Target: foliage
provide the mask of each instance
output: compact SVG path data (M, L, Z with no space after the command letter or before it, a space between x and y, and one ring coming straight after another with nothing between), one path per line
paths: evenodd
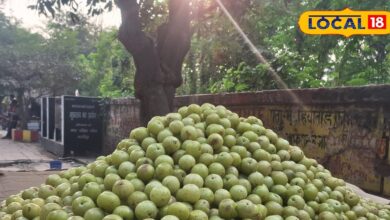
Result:
M191 17L193 21L193 29L197 36L194 43L194 46L198 45L199 47L195 49L192 58L188 59L185 65L184 78L190 86L185 85L189 90L183 88L178 92L187 93L195 93L201 91L205 91L213 84L209 80L210 76L213 81L218 81L226 70L233 65L237 65L240 63L238 54L234 57L229 55L229 59L233 62L228 62L223 58L231 51L235 51L234 47L224 47L225 42L232 46L230 36L238 37L232 28L227 36L223 27L228 26L229 22L221 18L221 13L216 10L216 1L212 0L191 0ZM62 11L68 11L74 20L78 20L78 16L74 14L86 7L88 16L94 16L111 10L116 5L124 5L126 1L120 0L115 1L97 0L92 0L78 3L76 0L70 0L66 1L58 0L49 1L43 0L37 0L37 4L30 7L42 14L55 16ZM143 30L152 37L156 38L156 31L161 24L167 21L167 16L169 12L168 0L139 0L140 11L139 15ZM112 84L115 72L107 71L102 80L103 85L90 87L88 88L99 88L101 95L116 96L130 94L127 92L123 93L114 88ZM256 1L252 0L236 1L238 0L221 0L232 12L235 17L240 17L244 15L248 7ZM88 60L94 63L93 59L89 59L81 58L83 66L90 70L95 71L95 73L89 73L88 76L99 75L101 74L96 72L96 68L92 68L88 64ZM216 36L226 36L221 42L217 43L209 42ZM209 33L209 29L213 29L218 26L218 31ZM241 44L237 42L237 47L241 49ZM215 70L219 74L210 74ZM130 81L123 77L119 77L123 80ZM214 50L218 51L218 54L213 54ZM103 66L110 67L106 65L99 66L101 69ZM107 57L108 61L112 58ZM201 89L196 88L200 85ZM97 94L96 91L91 94Z
M19 104L18 110L22 126L26 124L28 117L28 109L31 99L44 95L49 95L54 96L68 94L73 94L81 78L81 73L78 69L74 59L80 52L79 47L80 43L76 32L66 28L55 28L56 24L48 27L49 39L37 34L32 34L28 30L21 28L18 22L12 21L4 15L0 13L0 87L4 94L15 94Z
M10 91L22 93L27 93L28 95L35 94L34 96L49 95L53 96L67 94L73 94L81 77L81 73L77 67L74 58L83 51L81 49L81 44L78 33L69 28L59 27L51 23L48 28L49 38L45 38L38 34L33 34L26 30L20 27L18 23L13 23L6 17L2 15L0 26L0 73L1 77L0 84Z
M339 10L348 7L357 10L361 9L366 10L388 10L390 6L389 1L367 1L363 3L357 0L348 2L339 0L327 1L291 1L287 3L283 1L263 1L254 7L245 15L245 19L241 19L241 24L251 39L255 39L255 44L277 72L290 88L309 88L343 86L349 86L390 83L390 57L388 53L390 46L390 36L356 36L347 39L340 36L308 36L301 33L297 24L297 20L303 11L317 9ZM215 82L211 88L210 92L233 91L270 89L277 88L261 64L253 62L252 55L241 57L241 61L248 63L236 66L232 65L220 81ZM242 50L237 52L241 54Z
M0 17L0 71L1 78L0 89L30 87L42 94L72 94L75 88L79 89L82 95L113 97L130 96L134 94L134 81L135 67L132 58L117 40L117 30L102 30L88 24L88 18L76 13L80 10L74 0L64 1L59 0L51 1L37 0L36 9L42 13L56 14L55 21L49 24L48 29L49 37L43 37L24 30L4 16ZM308 1L281 0L243 1L226 1L230 12L261 53L290 88L305 88L347 86L390 83L390 36L356 36L349 38L338 36L308 36L301 33L297 25L297 20L303 11L317 9L332 9L339 10L348 6L353 9L390 10L390 2L385 0L371 1L318 0ZM279 88L270 76L266 65L260 63L255 57L225 15L218 11L194 20L192 29L194 33L190 52L184 64L183 74L184 84L178 91L179 94L252 91ZM141 20L144 30L152 36L157 26L165 21L168 9L166 1L140 0ZM100 14L114 7L113 1L92 0L83 2L89 16ZM193 0L193 2L204 2L202 7L210 6L213 1ZM60 13L66 7L73 20ZM197 11L200 7L194 3L193 16L198 16Z
M86 55L80 55L78 58L80 66L84 72L84 78L82 82L81 89L82 93L93 96L116 97L120 97L134 95L134 89L133 85L135 68L132 62L131 58L121 44L116 39L117 32L113 30L109 31L101 32L95 46L95 51Z
M17 89L26 87L37 81L39 76L36 72L37 53L38 55L42 44L42 38L38 35L32 34L25 30L18 27L18 24L14 24L6 17L0 13L0 84L5 88Z

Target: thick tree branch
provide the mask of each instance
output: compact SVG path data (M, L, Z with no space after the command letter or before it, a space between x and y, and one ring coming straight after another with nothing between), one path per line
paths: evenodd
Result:
M116 0L116 5L121 9L122 23L119 30L119 39L133 57L137 71L135 79L136 96L141 98L150 85L157 84L162 84L164 81L164 77L161 71L159 58L152 39L143 32L139 16L139 6L136 0Z
M191 23L189 1L177 0L169 0L169 18L168 22L160 26L158 30L157 45L158 53L160 58L162 70L164 71L166 79L166 84L176 87L180 86L182 83L181 70L184 59L190 48L192 32L190 26L190 21Z
M169 110L172 111L174 107L173 102L177 87L181 85L183 80L181 73L184 60L186 55L190 49L192 32L190 25L191 21L190 14L190 8L189 1L177 0L169 0L169 17L168 22L160 26L157 31L157 49L161 64L160 63L161 69L165 76L164 89L167 98Z
M141 52L142 48L146 45L150 44L149 39L142 30L139 15L139 6L136 0L116 0L115 2L121 11L122 23L119 30L119 40L126 43L125 47L128 49L131 54L136 54ZM132 41L129 41L130 37Z
M144 125L154 116L167 114L171 111L170 106L171 102L167 96L164 87L165 77L161 68L159 55L152 39L145 34L142 29L139 14L140 8L136 0L116 0L116 4L120 8L122 17L122 23L119 32L119 39L133 57L136 68L135 83L135 96L141 100L141 117Z

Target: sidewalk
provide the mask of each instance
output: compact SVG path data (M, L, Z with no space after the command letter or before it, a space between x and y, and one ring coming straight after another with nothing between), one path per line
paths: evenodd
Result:
M49 170L50 168L49 162L58 159L53 155L44 150L38 143L29 143L15 142L11 140L5 139L0 139L0 171L42 171ZM73 165L69 163L63 163L63 168L66 169L72 167Z
M45 160L53 160L54 156L45 151L44 149L39 146L39 143L29 143L15 142L11 140L7 139L0 139L0 161L23 160L30 160L34 161Z
M54 156L46 152L37 144L31 144L16 142L9 140L0 139L0 171L2 174L0 177L0 201L2 201L8 197L32 186L38 186L44 182L48 175L59 171L43 171L49 169L48 161L55 159Z
M48 175L60 172L58 171L51 171L49 162L58 159L56 156L44 150L39 143L29 143L15 142L11 140L4 139L0 139L0 173L3 173L0 176L0 202L2 201L11 195L18 193L23 190L33 186L38 186L43 183L44 183ZM81 166L81 163L73 162L62 162L62 169L66 169L73 167ZM78 158L79 161L88 162L95 160L90 158ZM4 135L4 131L0 131L0 138Z
M47 152L44 148L40 146L40 143L29 143L17 142L7 139L0 139L0 171L45 171L50 169L49 162L53 160L58 160L59 158L53 154ZM89 163L95 161L95 158L78 157L73 160L66 160L62 161L62 168L65 169ZM0 137L4 136L4 131L0 131Z

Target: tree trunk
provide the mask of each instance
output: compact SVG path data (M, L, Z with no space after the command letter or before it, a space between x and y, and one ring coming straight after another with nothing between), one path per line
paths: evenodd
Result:
M153 117L159 115L164 115L174 110L174 98L176 90L182 83L182 79L181 72L184 59L190 48L191 35L190 26L190 16L189 1L177 0L169 0L169 20L158 28L156 42L150 37L143 32L139 16L139 6L136 0L117 0L116 3L121 10L122 18L122 24L119 30L119 39L128 51L133 57L136 66L135 85L135 95L141 102L141 119L144 125Z
M187 61L189 72L188 70L189 92L191 94L196 94L197 92L197 79L196 62L194 54L191 51L188 56L188 63Z
M17 114L19 118L19 123L18 123L21 129L25 129L27 127L28 117L28 107L26 104L24 95L25 90L23 89L17 89L17 93L16 98L18 104L17 105Z

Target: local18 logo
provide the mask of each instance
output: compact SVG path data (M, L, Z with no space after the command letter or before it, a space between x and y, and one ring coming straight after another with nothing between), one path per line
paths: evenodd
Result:
M390 26L388 22L390 22L390 12L386 11L353 11L347 8L347 9L340 11L309 11L305 12L300 16L299 23L300 28L304 33L312 35L342 35L346 37L349 37L353 35L385 35L390 34Z

